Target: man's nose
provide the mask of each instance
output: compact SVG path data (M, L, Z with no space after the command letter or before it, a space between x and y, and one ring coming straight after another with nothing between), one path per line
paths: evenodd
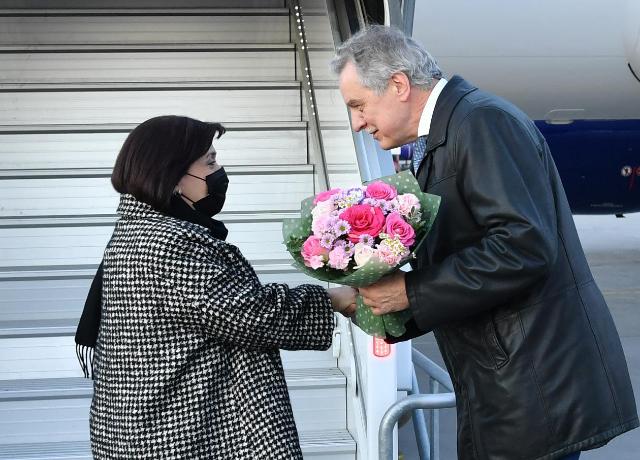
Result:
M358 113L352 113L351 122L353 131L358 132L362 129L363 129L366 124L364 120L360 114Z

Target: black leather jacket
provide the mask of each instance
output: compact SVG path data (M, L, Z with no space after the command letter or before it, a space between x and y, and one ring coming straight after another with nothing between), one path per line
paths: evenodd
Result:
M413 318L402 341L433 330L456 390L458 422L458 454L460 459L556 459L573 452L593 448L638 425L638 418L627 366L616 328L604 299L594 281L583 252L557 170L544 139L531 120L511 103L481 91L456 76L444 87L435 107L425 158L416 174L423 190L443 197L439 213L413 271L406 275L406 286Z

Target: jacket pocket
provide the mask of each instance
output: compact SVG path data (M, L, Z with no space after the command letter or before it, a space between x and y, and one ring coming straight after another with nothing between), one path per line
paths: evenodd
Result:
M484 340L487 348L495 363L496 369L499 369L506 365L509 361L509 357L498 334L493 315L489 313L487 320L485 321Z
M492 369L500 369L509 362L509 356L499 337L492 313L484 313L474 318L463 322L451 323L447 328L451 339L452 352L458 357L463 373L470 372L475 375L475 373L493 372Z

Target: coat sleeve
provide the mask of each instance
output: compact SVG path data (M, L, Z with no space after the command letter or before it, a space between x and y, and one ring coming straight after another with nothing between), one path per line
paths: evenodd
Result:
M250 265L234 245L220 244L215 257L208 258L206 262L198 261L195 271L198 275L191 284L196 286L197 295L189 304L190 314L198 327L213 338L234 345L255 349L275 348L294 350L306 349L313 350L325 350L331 345L334 322L333 311L328 293L323 287L309 284L291 288L287 285L274 283L263 285Z
M486 107L473 110L462 123L455 142L456 186L478 226L483 229L483 238L451 254L440 263L407 274L406 286L411 309L418 327L424 333L444 324L464 320L528 294L529 289L546 274L557 255L558 240L555 213L555 201L549 180L543 145L534 135L535 129L500 108ZM456 223L447 223L455 230Z

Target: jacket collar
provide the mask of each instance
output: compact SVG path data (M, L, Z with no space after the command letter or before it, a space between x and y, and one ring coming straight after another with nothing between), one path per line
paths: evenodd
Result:
M162 218L172 217L184 221L199 225L207 229L216 239L225 240L229 232L223 222L208 217L194 210L190 207L177 195L172 195L169 212L165 213L160 212L148 204L140 201L130 194L121 194L120 202L118 207L117 212L123 219L139 219Z
M438 97L432 118L429 136L428 135L426 150L430 151L445 143L449 121L456 106L463 97L478 89L458 75L454 75L448 82Z
M150 205L136 199L133 195L124 193L120 197L120 201L116 212L124 218L135 219L153 218L162 217L162 213L156 210Z

